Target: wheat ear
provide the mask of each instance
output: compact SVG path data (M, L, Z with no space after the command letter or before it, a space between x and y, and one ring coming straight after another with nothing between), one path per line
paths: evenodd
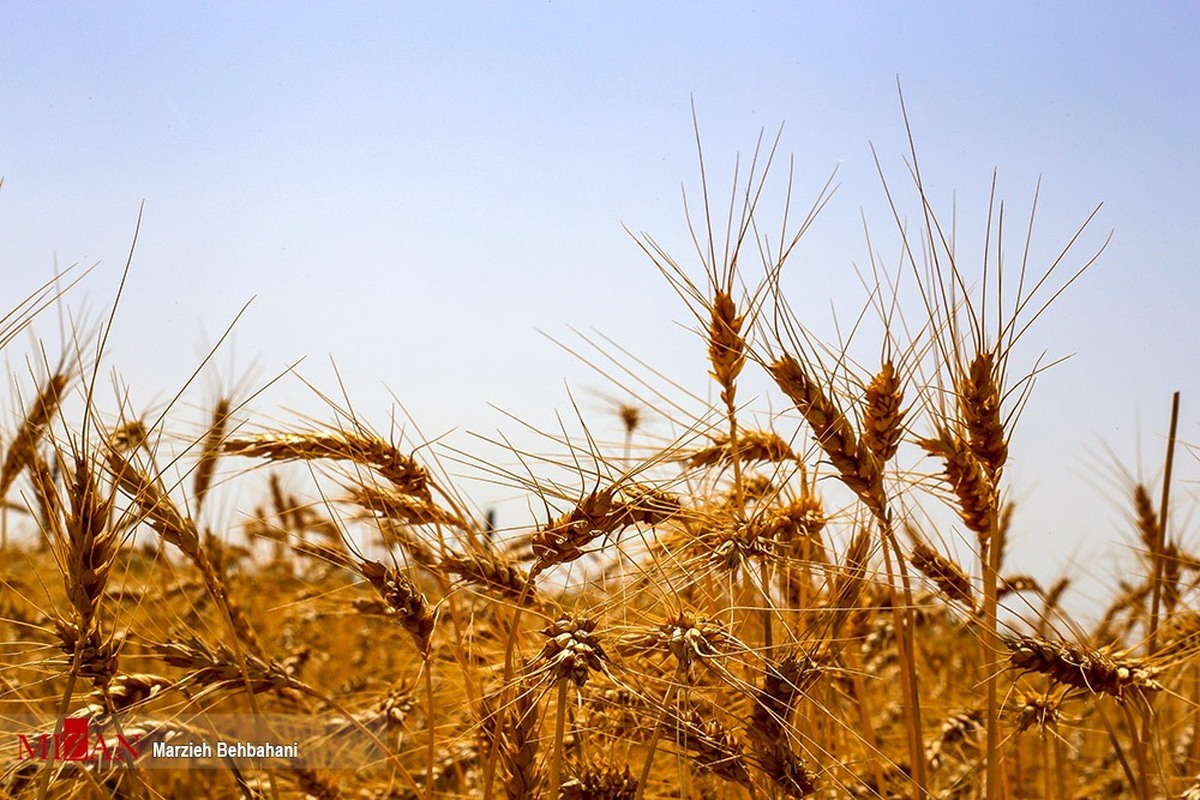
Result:
M43 436L51 421L61 405L64 393L69 381L69 374L63 371L56 371L47 381L38 394L32 406L26 414L12 442L8 447L3 461L0 465L0 497L5 496L20 471L30 464L34 456L34 449Z

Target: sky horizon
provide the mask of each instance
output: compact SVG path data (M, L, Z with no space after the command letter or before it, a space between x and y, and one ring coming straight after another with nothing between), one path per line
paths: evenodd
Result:
M469 450L480 436L525 436L512 416L545 431L576 402L617 441L619 390L569 352L603 335L698 394L714 394L688 311L633 238L646 231L698 276L682 207L699 196L696 130L714 197L725 198L738 157L744 170L760 135L781 143L761 217L776 225L789 163L795 168L794 208L807 209L832 173L837 188L789 263L785 287L799 317L829 338L868 301L856 271L870 268L866 235L889 269L899 260L898 238L874 155L910 224L920 214L907 172L908 140L897 90L900 85L927 189L970 264L978 264L993 169L1008 213L1013 258L1040 181L1031 264L1048 264L1098 203L1104 205L1072 255L1082 262L1113 232L1101 259L1030 329L1019 367L1070 356L1041 376L1013 439L1012 485L1018 505L1012 568L1047 578L1067 570L1111 582L1114 562L1097 563L1091 553L1127 551L1135 542L1106 451L1151 482L1159 469L1172 391L1182 391L1181 441L1195 443L1200 419L1200 335L1195 334L1200 168L1200 59L1191 43L1200 11L1190 4L972 7L847 5L533 4L183 4L7 4L0 12L9 39L0 61L5 120L0 126L0 253L6 276L0 307L6 310L65 265L97 266L64 303L85 320L101 319L113 299L143 205L140 233L106 362L118 371L136 409L169 401L244 306L249 306L187 402L200 405L220 385L263 383L299 360L304 378L334 396L340 379L361 415L383 431L400 402L425 435ZM265 392L255 413L287 428L297 413L322 414L314 394L291 376ZM1185 544L1193 541L1195 453L1185 446L1177 456L1176 519ZM15 388L29 393L24 337L4 353L19 385L6 393L2 430L12 430ZM60 323L51 309L32 329L53 351Z

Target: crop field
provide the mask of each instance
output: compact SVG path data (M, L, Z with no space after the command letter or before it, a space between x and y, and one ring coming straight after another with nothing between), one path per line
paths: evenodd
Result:
M1023 251L1031 218L1006 218L998 199L987 212L986 240L960 250L945 219L923 192L915 151L910 176L887 185L903 257L863 269L864 300L837 341L823 341L794 313L783 285L790 253L829 195L779 206L759 201L791 180L768 140L742 168L730 196L698 198L687 210L694 248L675 253L644 234L635 241L680 298L669 314L693 328L709 365L703 411L631 352L596 341L595 369L616 386L611 418L594 421L578 405L562 410L558 429L536 431L540 447L511 447L506 463L421 440L388 420L364 419L334 387L310 387L327 399L324 419L259 414L252 385L200 401L195 385L169 388L166 409L147 415L113 398L104 341L121 307L11 376L0 428L0 499L4 500L0 597L0 795L15 798L612 798L1200 798L1200 615L1193 609L1200 566L1169 516L1175 419L1153 482L1121 481L1131 564L1096 620L1077 619L1061 602L1068 578L1046 586L1005 566L1010 528L1034 530L1005 474L1041 362L1020 360L1038 322L1104 250L1080 245L1083 231L1061 231L1061 250L1041 259ZM0 344L15 348L87 281L70 271L41 287L6 284ZM527 497L528 518L499 520L475 503L459 476L468 469ZM184 411L204 402L208 419L199 429Z

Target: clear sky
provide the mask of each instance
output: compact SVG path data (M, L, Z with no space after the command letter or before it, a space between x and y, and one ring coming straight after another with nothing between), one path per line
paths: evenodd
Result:
M907 145L895 85L901 79L928 188L946 216L956 207L962 251L978 253L991 171L999 168L999 192L1021 218L1042 175L1033 264L1050 260L1096 203L1105 204L1079 254L1115 233L1101 261L1032 329L1032 350L1072 358L1044 376L1015 436L1012 475L1020 504L1012 564L1048 577L1061 569L1092 570L1091 551L1122 536L1125 506L1111 485L1108 446L1133 470L1157 471L1171 390L1183 390L1182 437L1196 442L1200 407L1197 255L1200 251L1200 6L1193 4L523 2L519 3L3 3L0 54L0 306L7 309L60 266L100 264L67 305L99 313L113 297L142 201L146 212L109 357L140 409L168 400L247 299L255 298L216 363L226 385L249 373L261 381L302 357L301 375L334 393L333 359L360 414L386 429L393 393L429 435L474 450L467 432L524 434L493 405L545 429L574 391L585 413L618 431L603 397L622 393L542 335L582 346L571 328L599 331L698 393L707 392L702 343L680 326L688 313L622 227L650 233L685 262L691 254L679 191L699 189L690 103L694 99L711 180L726 187L736 157L783 124L782 151L795 157L797 203L808 204L835 167L839 188L789 266L793 304L814 330L832 333L830 302L851 317L865 299L853 269L868 262L862 217L887 264L900 252L869 147L873 143L908 215L917 215L904 164ZM321 414L311 394L292 378L262 397L257 409L285 421L288 407ZM53 316L40 319L37 334L52 343L58 331ZM1178 486L1183 522L1194 487ZM1194 456L1182 453L1181 471L1194 476Z

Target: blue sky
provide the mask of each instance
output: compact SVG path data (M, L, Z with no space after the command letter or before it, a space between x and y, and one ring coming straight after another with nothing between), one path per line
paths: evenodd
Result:
M685 261L690 254L680 189L699 190L690 103L694 101L711 181L727 187L737 153L748 156L760 131L783 129L781 151L795 158L797 203L807 205L836 167L838 191L796 253L788 279L794 305L811 328L832 335L830 303L852 318L865 298L853 269L868 262L862 218L887 264L900 252L871 153L873 143L908 215L917 215L904 164L907 145L895 84L901 80L928 189L946 216L956 207L963 251L979 252L991 170L999 168L999 191L1021 219L1042 175L1034 261L1051 259L1097 202L1105 205L1079 253L1086 256L1112 229L1113 241L1097 265L1032 329L1029 353L1074 357L1043 376L1015 437L1013 477L1021 508L1013 564L1046 575L1119 537L1125 507L1114 497L1103 447L1111 447L1130 469L1156 470L1171 390L1184 391L1182 436L1196 442L1200 403L1197 254L1200 250L1200 59L1193 44L1200 12L1196 4L1120 4L486 3L113 3L3 4L0 58L0 250L5 308L64 265L98 263L67 305L102 310L112 298L143 200L146 214L109 357L138 408L169 399L244 303L255 298L201 390L251 374L261 382L302 357L301 374L334 393L333 359L361 414L385 428L395 394L425 431L472 450L467 432L522 434L495 406L544 429L569 405L568 385L588 415L609 424L604 396L621 392L541 334L578 344L570 328L601 331L697 393L706 393L702 344L683 328L688 312L623 229L648 232ZM320 404L295 380L284 380L255 407L283 421L291 408L321 416ZM54 342L58 323L40 319L37 334ZM1183 510L1194 487L1176 489Z

